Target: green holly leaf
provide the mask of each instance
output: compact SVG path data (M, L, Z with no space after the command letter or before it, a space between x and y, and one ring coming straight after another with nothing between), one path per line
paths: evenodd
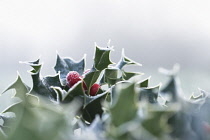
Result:
M131 120L136 116L137 110L137 102L136 97L137 95L135 91L135 84L131 83L118 83L116 86L114 94L117 94L114 96L116 96L113 101L113 103L110 109L111 121L112 124L117 127Z
M168 123L169 118L174 114L174 111L172 110L163 109L159 109L156 107L152 107L152 110L149 109L147 118L145 118L142 122L142 126L150 133L154 136L157 137L161 138L165 135L170 133L172 131Z
M15 95L7 92L1 95L0 96L0 104L1 102L0 109L0 138L2 138L2 139L6 137L7 137L7 136L10 132L12 128L13 124L15 120L15 113L11 112L10 112L14 106L15 106L21 103L23 101L20 98L16 97L13 96Z
M33 107L27 106L22 106L23 111L21 115L21 117L16 124L16 128L13 133L9 136L7 140L49 140L61 140L65 138L70 139L68 135L72 135L73 132L71 123L73 120L72 116L74 115L78 108L78 105L73 103L63 106L56 106L58 105L52 103L45 100L45 98L40 97L40 101L39 104L35 104Z
M157 103L157 100L159 91L160 85L158 85L154 87L144 88L140 89L139 100L142 101L140 100L145 100L151 103Z
M90 89L93 84L96 83L96 82L98 79L101 73L102 72L94 69L93 69L85 75L84 79L83 79L88 89L87 90L88 95L89 95Z
M28 103L26 101L27 98L25 98L29 95L28 93L30 89L22 80L19 75L18 76L14 83L13 83L1 94L0 95L0 103L2 103L0 106L0 129L1 127L0 134L0 138L3 137L7 136L13 128L13 125L14 119L16 115L12 112L14 107L20 104L20 103L24 104ZM22 109L18 110L18 113L21 113ZM13 92L8 92L10 91L15 91Z
M142 65L134 61L126 56L125 55L124 50L123 48L122 53L121 60L117 63L116 67L120 69L122 69L124 66L129 65L135 65L142 66Z
M111 86L118 82L122 80L122 74L123 74L121 70L117 68L107 68L106 70L105 68L104 76L105 82L108 83L109 86Z
M106 68L111 64L113 64L110 59L110 56L111 48L107 47L108 48L99 48L97 45L96 47L94 59L94 68L100 71Z
M56 91L57 97L57 102L60 103L60 102L63 103L68 103L70 102L76 97L84 96L84 92L83 88L82 81L77 82L73 87L72 87L67 91L62 89L59 87L53 87L53 86L50 88L54 89L55 93Z
M102 105L102 103L105 99L108 93L109 92L106 92L99 94L95 96L89 96L85 95L85 101L82 112L82 116L86 121L91 122L94 120L96 115L97 115L101 116L103 112Z
M149 84L149 81L151 77L148 78L143 80L139 82L137 82L137 87L142 88L148 88Z
M86 55L79 61L78 62L70 58L62 58L57 54L56 66L55 64L54 68L57 73L60 73L60 77L63 85L66 85L66 76L69 72L70 71L76 71L81 75L83 74L85 67L85 59Z
M57 74L53 76L50 76L42 77L40 72L41 70L42 64L39 63L39 58L37 61L31 62L21 62L27 64L28 64L33 68L30 72L32 77L33 82L33 86L30 92L31 94L35 95L39 95L47 97L53 100L56 100L57 96L57 95L53 89L51 87L53 86L62 87L62 85L60 81L60 76L61 75Z
M0 96L0 103L2 103L0 107L0 113L2 113L6 112L11 108L16 105L22 102L22 100L20 98L16 97L13 96L15 95L10 93L6 93L1 95Z
M137 72L127 72L123 70L122 69L123 75L122 73L122 77L124 80L128 80L133 77L139 75L143 75L143 73Z
M15 93L16 92L14 96L17 97L18 97L23 100L25 100L26 94L29 92L30 88L30 87L25 84L20 77L18 73L18 76L16 80L14 80L16 81L12 83L2 94L3 94L7 91L11 89L15 89Z
M15 113L11 112L7 112L5 113L0 113L0 138L3 139L7 137L10 132L12 128L12 124L15 123Z
M100 90L98 91L98 95L94 96L89 96L85 94L83 89L82 86L82 81L81 81L77 83L74 86L68 90L68 92L67 92L59 87L51 87L55 90L59 97L61 103L67 103L71 102L76 98L80 98L83 104L83 106L81 110L83 118L87 121L90 122L95 118L95 115L101 115L103 112L101 104L101 100L102 102L105 98L107 93L101 93L104 91Z

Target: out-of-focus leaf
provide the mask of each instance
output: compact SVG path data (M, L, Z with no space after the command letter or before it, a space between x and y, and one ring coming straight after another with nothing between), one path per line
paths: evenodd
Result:
M80 131L80 133L76 134L71 138L74 140L106 140L106 136L104 132L103 134L102 131L104 131L104 125L102 121L98 115L97 115L93 122L89 125L91 126L86 127L83 125L82 127L80 124L80 129L75 130L78 131ZM81 129L82 128L84 129Z
M68 115L67 110L71 111L72 112L72 113L77 111L73 111L71 110L75 110L79 109L75 105L71 104L71 106L66 107L65 111L60 107L53 104L49 102L46 105L43 101L38 104L34 105L34 107L32 108L28 106L22 106L24 110L24 111L18 123L17 122L17 127L12 134L13 135L9 135L8 140L49 140L47 139L54 140L61 140L70 139L70 134L71 136L73 132L71 124L72 119L71 116L66 116Z
M168 120L172 115L173 114L174 114L172 110L170 111L165 110L167 109L163 110L164 109L160 110L152 110L147 113L149 113L146 119L144 121L143 119L142 125L146 130L154 136L157 137L161 138L164 135L168 133L169 134L171 130L170 131L170 126L168 124Z
M177 95L178 97L178 93L175 79L174 78L173 76L168 83L160 92L160 94L168 98L167 99L167 100L172 102L176 102L178 98Z
M117 94L117 96L113 102L113 103L110 109L111 121L114 126L119 126L126 122L131 120L136 116L137 110L137 103L136 99L137 95L135 91L135 86L132 82L131 84L127 83L126 85L121 83L119 83L116 88L116 90L115 94Z
M178 64L174 65L174 66L172 70L168 70L163 68L160 68L159 71L163 74L170 77L170 79L168 83L160 92L160 96L161 95L166 98L166 100L170 102L174 102L178 101L179 97L179 96L183 96L182 93L182 91L179 78L177 76L180 68Z
M158 93L159 95L159 89L160 85L157 85L157 86L149 88L146 88L140 89L140 93L139 100L145 100L151 103L157 103Z
M171 136L176 139L183 140L189 139L192 140L207 140L206 137L206 135L202 125L202 121L194 115L190 113L186 113L186 112L181 111L179 112L178 112L169 119L168 122L172 129Z
M15 116L16 115L12 112L9 111L20 103L25 104L27 103L27 99L28 93L30 89L22 80L19 75L18 76L15 82L8 87L0 96L0 102L2 103L0 106L0 118L1 118L3 122L2 125L0 125L1 130L0 135L4 136L11 132L12 129L14 129L13 126L15 126L11 123L14 121ZM16 92L13 93L10 93L8 92L12 90ZM21 114L22 110L19 110L18 113Z
M29 91L30 89L22 80L19 75L18 76L15 82L10 85L3 93L3 94L7 91L11 89L15 89L15 95L13 96L18 97L21 98L19 99L25 100L26 95Z

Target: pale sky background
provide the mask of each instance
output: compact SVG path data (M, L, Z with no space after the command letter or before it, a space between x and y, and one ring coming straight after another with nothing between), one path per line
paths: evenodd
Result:
M92 63L93 52L95 41L100 46L105 46L110 38L112 40L111 44L115 46L115 52L112 53L112 60L117 61L120 57L122 48L125 48L126 55L135 60L143 64L143 67L135 70L140 71L152 76L151 80L157 85L163 76L158 74L157 70L159 66L170 68L177 62L181 65L180 77L182 81L185 92L197 92L197 86L210 91L210 10L210 0L127 0L33 0L0 0L0 63L1 67L0 72L0 92L16 78L16 72L19 71L24 81L28 82L31 80L29 74L25 72L30 68L23 64L19 64L19 61L33 60L37 59L40 55L44 65L42 72L43 75L55 73L52 69L55 63L56 55L56 50L62 56L69 56L77 60L81 59L86 52L89 67Z

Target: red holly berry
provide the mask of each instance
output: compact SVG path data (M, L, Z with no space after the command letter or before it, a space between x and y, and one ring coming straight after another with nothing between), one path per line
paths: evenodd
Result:
M66 80L67 80L67 84L70 88L71 87L79 81L81 80L81 77L78 72L74 71L70 71L67 75Z
M98 91L100 87L100 85L96 83L95 84L94 83L90 89L90 94L91 96L95 96Z

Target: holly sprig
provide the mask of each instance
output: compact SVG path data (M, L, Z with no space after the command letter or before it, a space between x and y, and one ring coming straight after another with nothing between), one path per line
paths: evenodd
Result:
M172 139L183 140L187 139L204 140L209 139L210 125L208 106L210 105L209 93L200 89L200 95L193 95L188 99L184 98L183 92L181 88L180 81L178 77L179 67L176 65L172 70L160 69L161 73L169 77L169 82L162 87L162 83L151 87L150 83L151 77L142 80L143 72L135 72L125 71L125 67L132 65L142 66L142 65L126 56L123 48L121 59L116 63L111 61L111 54L113 47L108 46L103 48L96 45L95 50L92 67L87 69L85 55L81 60L77 61L68 57L62 57L57 53L56 63L54 67L55 74L50 76L41 76L41 70L43 66L39 59L29 62L20 62L29 65L33 69L29 71L33 83L31 87L24 83L19 75L15 82L4 91L0 96L0 138L4 140L38 140L44 140L48 139L57 140L75 139L116 140L135 140L139 139L146 140L151 139L164 140L174 140ZM73 85L69 86L67 77L68 73L73 71L76 72L82 77ZM91 87L96 83L100 85L96 95L91 93Z

